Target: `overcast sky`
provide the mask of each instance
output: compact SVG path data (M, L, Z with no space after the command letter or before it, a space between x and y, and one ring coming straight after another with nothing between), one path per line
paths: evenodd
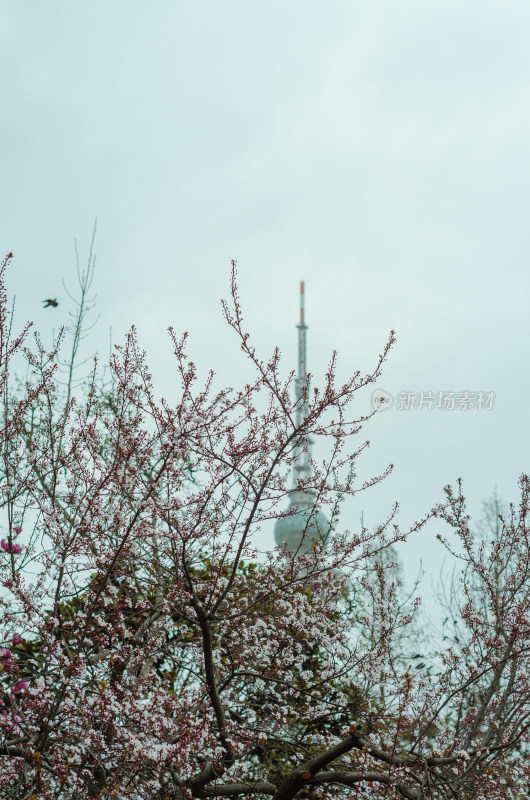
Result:
M530 469L528 411L528 332L530 164L530 6L527 0L484 2L405 0L278 1L235 0L65 3L4 2L0 14L2 192L0 202L0 249L15 254L8 287L17 297L17 320L31 319L47 336L67 319L69 305L60 277L73 286L75 236L85 262L94 218L98 217L96 278L100 318L89 347L107 355L110 326L114 342L135 322L163 394L174 372L166 327L191 332L190 352L203 371L213 366L221 382L233 385L245 374L237 343L223 322L219 300L228 294L230 259L238 260L241 297L249 329L263 355L279 344L286 373L295 366L299 280L306 279L309 367L316 376L323 371L333 348L339 352L340 375L371 368L392 327L398 341L379 386L397 398L392 408L377 417L366 432L373 446L358 467L361 480L393 462L396 468L385 484L349 506L344 526L353 528L362 510L369 525L381 520L395 498L401 501L403 525L411 522L442 498L442 487L461 475L473 512L495 487L505 499L517 500L517 477ZM398 410L399 391L419 392L496 392L492 410ZM440 560L431 529L413 540L404 557L412 575L420 558L437 568ZM42 310L42 298L58 297L59 308Z

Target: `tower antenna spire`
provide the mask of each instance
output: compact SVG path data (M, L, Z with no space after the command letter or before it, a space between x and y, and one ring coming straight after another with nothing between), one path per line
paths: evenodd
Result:
M278 545L285 544L289 552L296 554L307 554L312 547L315 539L325 540L329 531L329 525L323 513L315 506L316 492L309 486L311 475L311 455L312 441L307 434L299 438L294 449L293 480L292 488L289 492L290 502L288 512L277 519L274 531L275 540ZM298 371L295 380L295 391L296 427L300 428L309 411L308 400L308 378L306 358L306 332L308 327L305 321L305 288L304 281L300 282L300 321L297 325L298 333Z
M307 391L303 392L307 381L307 356L306 333L308 327L305 322L305 288L304 281L300 282L300 321L298 325L298 372L295 384L296 399L297 403L296 410L296 425L300 426L308 412ZM296 489L299 479L308 479L310 475L311 447L311 441L307 438L297 446L297 455L293 473L293 488Z
M307 554L313 546L315 539L325 540L329 531L329 525L323 513L315 506L316 492L310 487L311 469L311 451L313 442L307 434L299 436L294 451L292 488L289 492L289 508L286 514L277 519L274 531L275 540L278 545L285 544L289 552L296 554ZM306 332L308 327L305 321L305 283L300 281L300 320L296 327L298 331L298 369L295 381L295 424L299 430L309 413L308 394L308 379L306 355Z

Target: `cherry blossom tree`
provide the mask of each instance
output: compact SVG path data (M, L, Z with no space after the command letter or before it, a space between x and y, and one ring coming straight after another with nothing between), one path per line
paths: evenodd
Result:
M359 482L356 462L368 443L360 437L370 418L353 415L352 404L363 388L377 380L394 339L392 333L372 372L337 385L335 354L317 388L309 375L304 390L304 416L298 421L290 374L282 380L278 350L264 361L254 351L243 323L233 270L231 302L223 305L225 316L255 374L241 390L214 390L214 375L201 382L187 351L187 337L170 332L181 389L176 401L158 400L134 329L111 358L111 388L101 392L97 360L83 397L64 396L57 373L61 341L48 350L37 337L30 346L28 329L13 337L4 288L0 294L0 384L3 393L1 497L6 530L0 543L1 619L0 796L7 798L124 798L152 800L238 796L282 800L299 797L509 798L529 776L524 754L528 743L530 612L528 478L521 478L521 505L504 524L502 537L490 551L473 539L460 490L404 533L391 510L380 529L344 531L338 515L343 499L369 488L387 473ZM402 606L391 558L381 555L433 518L450 527L460 544L464 595L460 610L467 641L430 654L430 668L409 668L402 647L416 608ZM296 556L280 546L261 553L257 545L259 528L285 512L289 475L301 443L311 436L329 446L301 488L311 488L331 521L330 534ZM13 357L24 349L30 370L24 386L12 390ZM354 603L355 591L371 601ZM496 589L501 564L503 593Z

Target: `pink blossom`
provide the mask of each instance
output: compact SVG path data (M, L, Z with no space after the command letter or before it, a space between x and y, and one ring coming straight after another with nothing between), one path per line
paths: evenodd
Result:
M12 687L11 691L14 695L28 688L28 684L29 685L27 681L21 681L16 684Z
M14 543L10 547L8 542L3 538L0 542L0 546L4 552L9 553L22 553L22 545Z
M0 547L6 552L11 552L17 554L22 553L22 547L19 543L14 543L10 546L9 542L4 539L0 540Z
M11 660L12 656L11 651L8 649L6 649L2 655L2 659L5 660Z
M17 632L15 632L12 638L13 646L15 646L22 643L23 639L21 635Z
M20 534L22 530L22 526L20 525L16 525L14 528L14 530L16 534Z

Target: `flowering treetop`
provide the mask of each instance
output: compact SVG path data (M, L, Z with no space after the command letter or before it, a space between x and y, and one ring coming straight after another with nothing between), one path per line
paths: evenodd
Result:
M402 648L413 613L402 607L390 562L382 557L392 543L405 538L392 510L379 530L340 532L337 519L341 500L383 479L383 474L359 484L354 467L367 443L358 437L369 418L356 418L350 409L357 392L377 379L394 339L393 333L370 374L336 385L334 354L320 388L304 383L304 414L297 417L297 399L291 399L292 376L281 379L278 351L261 361L244 329L233 270L231 303L222 308L256 374L254 380L239 390L213 391L212 375L201 385L183 338L170 331L181 387L179 402L158 401L134 329L111 359L111 384L100 388L97 362L82 400L62 396L56 373L58 347L49 352L38 341L26 350L30 378L14 392L9 378L13 353L28 343L27 333L11 338L4 290L0 294L0 379L3 393L1 499L6 525L0 553L1 615L0 796L14 798L164 798L245 796L284 799L307 796L376 798L509 798L529 769L520 757L528 742L528 660L530 589L528 574L528 479L521 479L522 505L506 522L497 550L475 545L460 493L452 494L413 528L435 514L453 527L462 542L464 596L459 611L468 636L464 644L448 643L430 669L411 669ZM330 453L303 480L330 513L331 529L326 549L317 539L298 557L280 546L258 559L254 534L261 524L281 514L288 490L286 482L301 441L318 436L330 440Z

